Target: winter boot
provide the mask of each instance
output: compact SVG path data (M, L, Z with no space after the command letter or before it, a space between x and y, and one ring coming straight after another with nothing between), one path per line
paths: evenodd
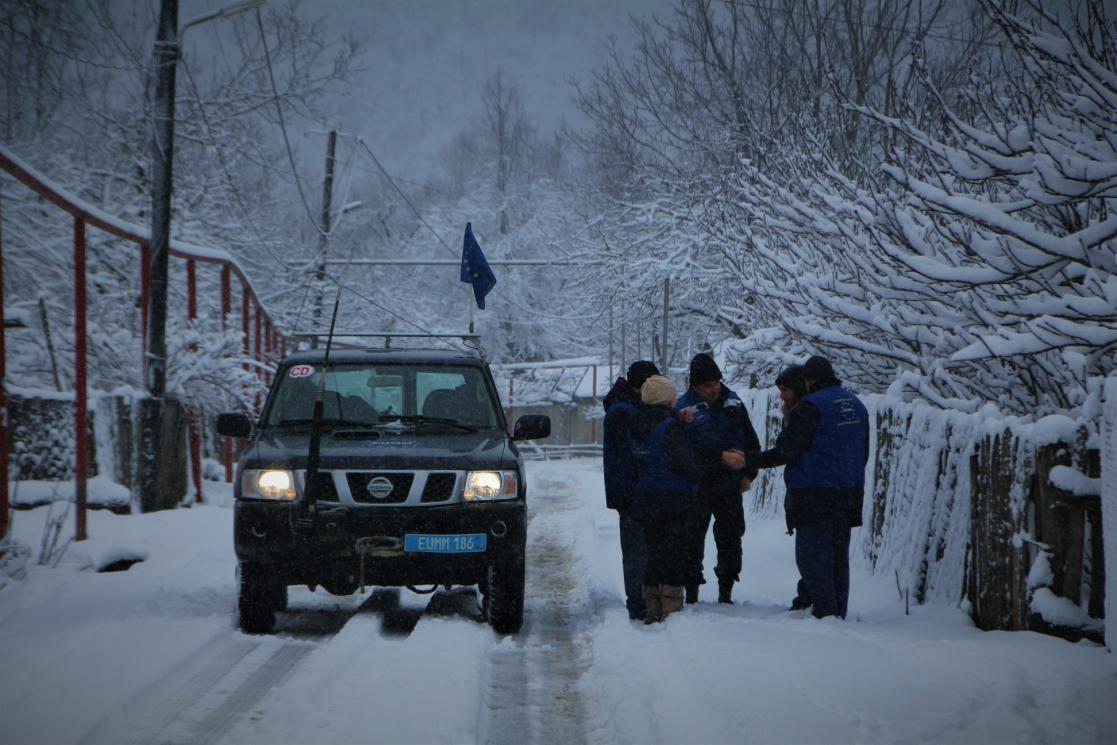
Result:
M685 587L685 599L687 604L697 604L699 597L699 584L687 584Z
M644 585L644 592L645 609L644 620L644 624L648 625L661 621L663 617L663 606L660 586L656 585Z
M800 579L797 584L797 595L792 601L789 610L794 611L800 611L811 607L812 603L810 599L809 590L804 580Z
M731 580L719 580L719 591L718 602L725 604L733 604L732 595L733 586L734 582Z
M683 608L685 596L685 589L683 585L661 585L663 620L672 613L677 612Z

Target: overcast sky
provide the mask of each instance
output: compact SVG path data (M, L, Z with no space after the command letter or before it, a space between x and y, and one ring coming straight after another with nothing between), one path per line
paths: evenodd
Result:
M604 61L608 35L614 34L628 47L632 36L631 15L669 14L674 0L323 0L305 5L309 13L324 13L339 34L349 31L367 40L363 67L351 97L342 104L339 127L362 136L394 173L424 181L437 155L469 118L481 116L481 91L486 80L498 70L522 87L531 119L541 131L556 128L564 122L580 123L568 80L571 75L585 77Z

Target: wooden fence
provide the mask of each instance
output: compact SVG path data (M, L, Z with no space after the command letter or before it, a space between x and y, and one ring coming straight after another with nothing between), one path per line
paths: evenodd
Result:
M1063 416L1032 423L943 410L925 404L868 396L865 400L874 419L863 528L854 534L854 561L892 577L914 602L967 603L976 625L983 629L1034 630L1074 639L1103 640L1106 581L1102 513L1100 493L1101 457L1088 428ZM752 390L744 397L764 447L771 447L783 424L775 395ZM780 468L762 472L751 490L751 511L772 514L781 512L784 490ZM1074 491L1057 485L1053 474L1059 466L1081 486Z

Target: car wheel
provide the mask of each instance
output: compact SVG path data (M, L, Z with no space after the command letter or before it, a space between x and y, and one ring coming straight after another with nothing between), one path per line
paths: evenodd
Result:
M272 604L272 608L276 611L286 611L288 608L288 585L280 583L274 583L272 586L272 592L271 596Z
M487 570L483 605L487 621L498 634L514 634L522 628L524 609L524 591L525 577L523 556L512 560L490 564Z
M267 577L267 569L263 565L246 562L241 562L240 567L239 596L238 600L239 624L242 631L251 634L267 634L273 630L275 622L274 604L275 600L274 583Z

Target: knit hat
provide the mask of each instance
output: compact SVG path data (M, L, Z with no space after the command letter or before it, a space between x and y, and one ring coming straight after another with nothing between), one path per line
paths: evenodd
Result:
M801 393L805 390L805 382L803 370L803 366L797 364L793 364L786 367L780 372L775 381L776 387L784 387L792 390Z
M695 355L690 364L689 377L689 383L691 387L694 387L710 381L721 380L723 376L715 361L707 354L703 353L699 353Z
M638 360L630 365L627 372L626 379L629 385L636 389L640 389L644 382L651 376L661 374L657 367L653 362L646 360Z
M815 382L832 379L836 379L836 375L830 361L823 357L815 355L809 358L803 366L803 377L808 380Z
M651 375L644 383L641 388L641 400L644 404L670 406L674 404L677 398L677 388L669 379L660 375Z

